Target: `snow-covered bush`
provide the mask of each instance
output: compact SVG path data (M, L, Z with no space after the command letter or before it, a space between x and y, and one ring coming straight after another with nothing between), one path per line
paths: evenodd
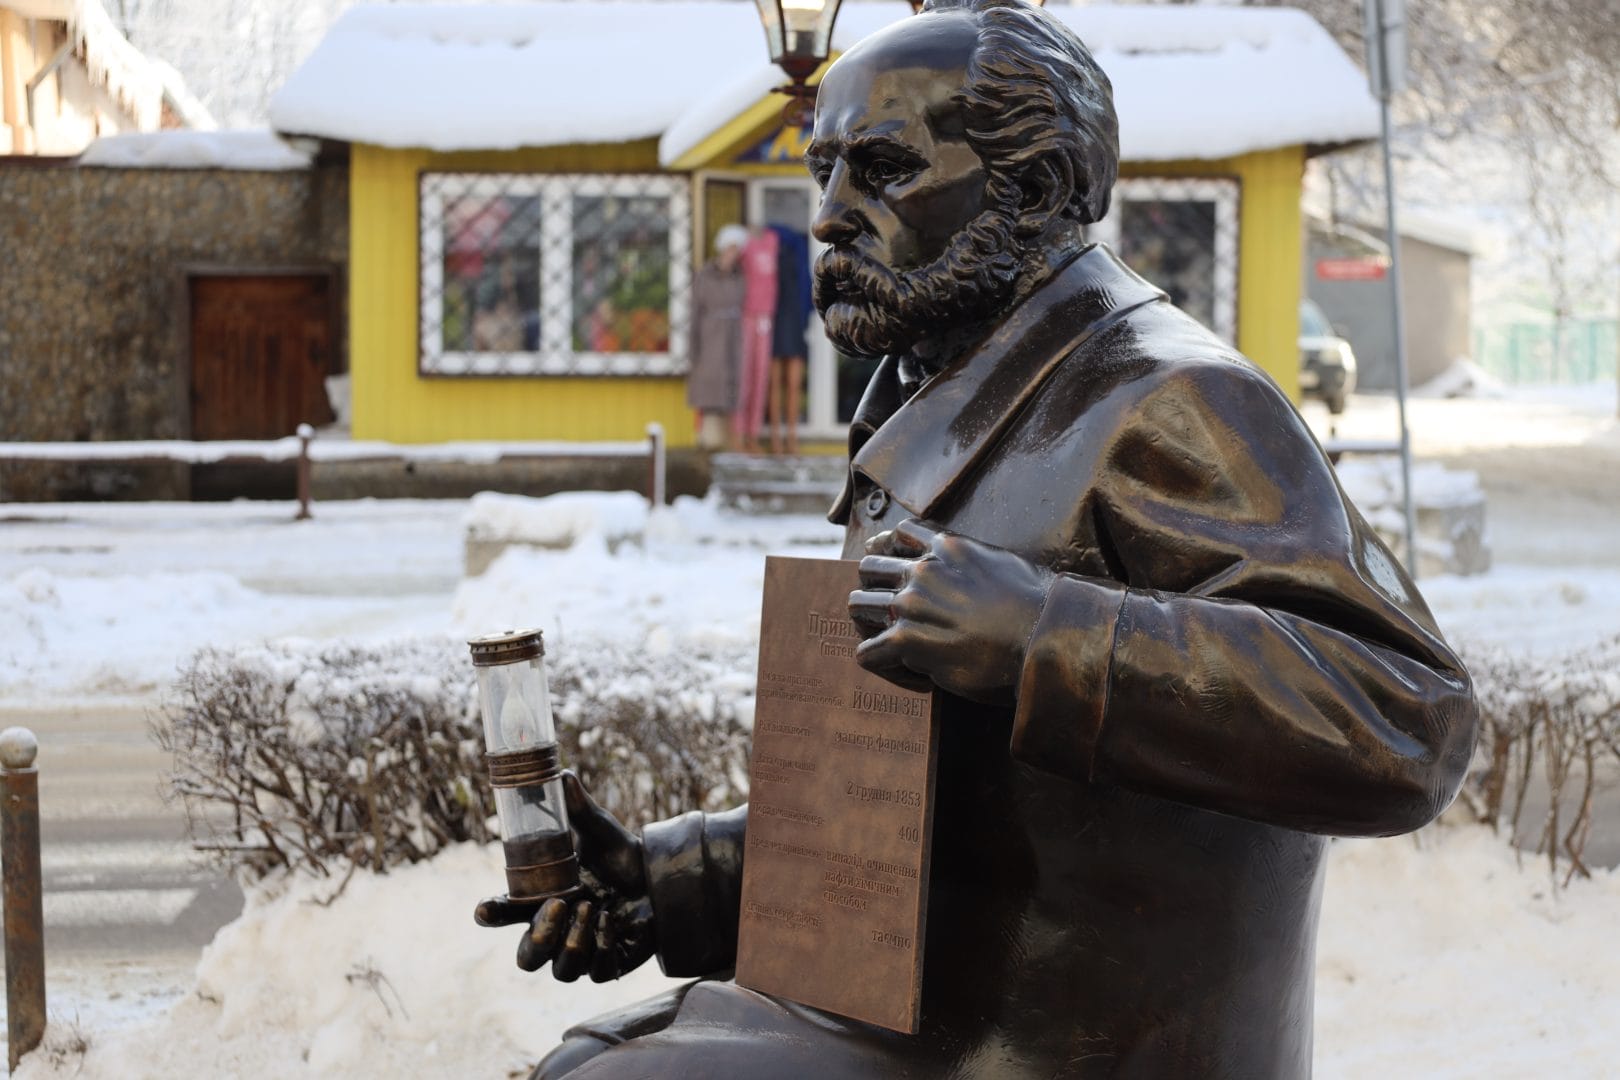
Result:
M464 647L439 638L374 645L290 644L199 652L188 662L155 730L161 744L175 755L169 790L184 803L194 841L252 877L282 866L342 874L352 867L379 869L419 861L458 841L493 839L494 828L473 673ZM598 799L630 826L690 809L720 809L746 798L747 708L752 657L728 651L651 655L602 641L548 651L547 664L563 757Z
M1572 873L1589 874L1582 853L1593 823L1593 798L1601 766L1620 758L1620 641L1620 637L1551 659L1497 648L1463 646L1462 652L1474 681L1481 717L1479 752L1467 792L1472 808L1482 821L1521 837L1527 807L1533 793L1545 793L1546 808L1538 831L1529 833L1555 870L1563 859Z

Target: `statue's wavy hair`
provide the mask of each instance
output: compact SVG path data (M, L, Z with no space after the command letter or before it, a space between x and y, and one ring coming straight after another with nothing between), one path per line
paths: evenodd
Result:
M989 196L993 202L1016 205L1026 198L1024 184L1064 182L1071 192L1062 214L1088 225L1105 217L1119 169L1118 123L1108 79L1077 34L1054 15L1023 0L928 0L923 13L961 11L974 16L980 36L967 67L965 84L956 97L967 115L966 136L991 173ZM1044 181L1037 173L1051 171Z

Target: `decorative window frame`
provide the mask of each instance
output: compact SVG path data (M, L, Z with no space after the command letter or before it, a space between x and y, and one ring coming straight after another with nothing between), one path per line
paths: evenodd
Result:
M558 174L425 172L419 175L419 375L432 377L635 376L685 376L689 366L687 338L692 270L691 186L685 177L653 174ZM453 351L442 348L445 199L473 195L532 197L540 198L540 341L538 351L509 352ZM670 332L667 352L592 352L573 349L573 201L576 196L662 197L668 201Z
M1103 220L1089 227L1088 236L1118 250L1120 239L1119 205L1130 201L1199 202L1213 203L1215 208L1215 236L1213 297L1212 306L1216 325L1210 328L1225 341L1235 344L1238 330L1238 304L1241 180L1231 177L1129 177L1118 181L1113 192L1109 213Z

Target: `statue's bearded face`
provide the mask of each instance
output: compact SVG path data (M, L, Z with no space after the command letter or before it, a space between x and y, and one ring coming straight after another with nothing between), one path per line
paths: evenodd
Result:
M852 49L825 75L819 94L814 135L806 160L824 194L812 229L827 248L817 261L813 293L829 338L844 352L867 357L906 351L923 340L984 321L1002 309L1012 292L1020 262L1012 226L1019 207L991 204L985 191L989 172L965 136L960 107L950 98L963 85L967 62L977 38L967 17L941 14L907 20Z

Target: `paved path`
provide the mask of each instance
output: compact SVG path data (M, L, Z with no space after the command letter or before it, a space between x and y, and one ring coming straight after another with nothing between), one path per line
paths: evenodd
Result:
M162 799L159 786L170 759L149 737L146 709L136 706L106 705L45 711L0 708L0 728L20 723L33 728L40 740L41 863L43 875L48 1007L53 1023L74 1022L103 1030L108 1022L149 1012L188 991L200 948L242 909L242 893L224 873L198 859L187 841L182 811Z

